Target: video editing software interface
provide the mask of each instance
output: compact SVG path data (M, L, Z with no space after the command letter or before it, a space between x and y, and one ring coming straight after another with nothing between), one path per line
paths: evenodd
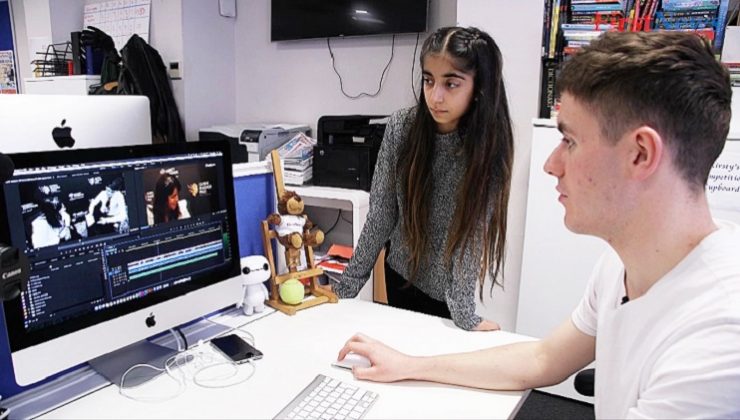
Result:
M90 324L112 317L112 313L131 303L151 295L167 295L167 289L191 281L197 275L228 267L237 255L231 255L229 220L224 189L223 157L220 152L195 153L16 170L15 176L4 187L9 230L13 245L25 250L31 266L29 285L21 297L24 334L37 337L23 343L24 347L64 333L65 326L80 317L87 317Z

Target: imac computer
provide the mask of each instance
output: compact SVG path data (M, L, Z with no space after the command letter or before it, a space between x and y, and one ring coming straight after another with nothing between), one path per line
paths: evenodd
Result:
M2 133L1 153L13 153L101 147L109 147L152 143L149 99L145 96L113 95L39 95L21 94L19 95L0 95L0 125Z
M232 170L228 144L224 142L189 143L139 146L9 155L16 167L14 176L2 186L0 197L0 241L25 251L30 264L30 277L27 286L17 298L3 303L12 361L17 385L28 385L92 359L122 359L112 352L137 342L146 346L146 338L234 304L240 296L241 288ZM135 362L119 362L119 375Z

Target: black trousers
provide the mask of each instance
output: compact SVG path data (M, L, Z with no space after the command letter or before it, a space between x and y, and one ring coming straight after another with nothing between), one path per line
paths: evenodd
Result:
M407 280L385 263L385 280L388 303L391 306L436 316L444 318L451 319L451 315L446 302L439 301L430 297L412 284L408 284Z

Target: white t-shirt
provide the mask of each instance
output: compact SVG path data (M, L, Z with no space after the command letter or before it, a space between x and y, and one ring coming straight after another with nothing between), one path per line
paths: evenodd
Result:
M58 212L61 216L60 227L52 227L43 214L39 214L31 223L32 231L31 240L33 248L39 248L59 244L61 240L69 240L72 236L69 228L71 221L71 216L63 209Z
M740 418L740 227L732 223L717 222L719 229L708 236L678 264L639 298L622 305L621 300L625 296L624 265L613 250L605 254L596 265L584 297L572 315L572 321L579 330L596 338L595 387L595 409L597 418Z
M280 236L284 236L289 235L293 233L303 233L303 229L306 223L306 219L302 216L288 215L280 215L281 220L280 224L275 226L275 230Z
M105 223L116 223L124 221L128 218L127 207L125 202L125 198L120 191L114 191L110 198L108 202L107 210L103 211L105 215L104 219Z

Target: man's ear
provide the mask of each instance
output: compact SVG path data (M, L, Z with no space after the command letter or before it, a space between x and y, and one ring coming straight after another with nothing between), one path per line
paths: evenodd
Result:
M659 167L662 161L665 150L665 146L662 136L655 130L648 126L640 126L628 134L630 162L630 171L634 179L641 180L648 179Z

